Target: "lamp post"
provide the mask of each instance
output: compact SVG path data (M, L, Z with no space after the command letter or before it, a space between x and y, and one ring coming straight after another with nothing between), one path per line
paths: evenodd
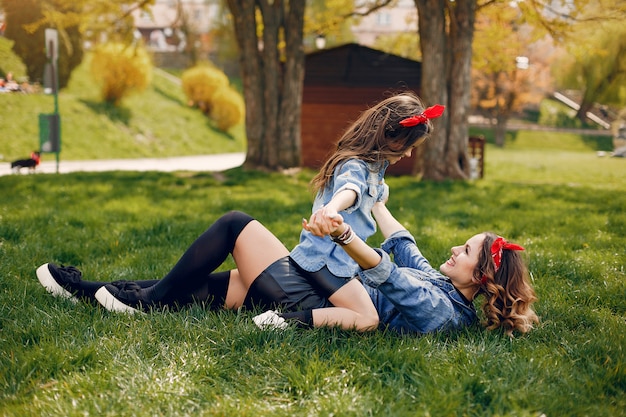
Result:
M44 79L48 78L46 87L53 93L54 99L54 112L51 114L39 114L40 140L40 152L56 153L56 172L59 173L59 157L61 146L61 122L59 113L58 90L59 79L58 74L58 59L59 55L58 48L58 33L56 29L45 29L45 46L47 62Z
M529 58L525 56L519 56L517 57L516 58L516 66L518 69L522 69L524 70L529 68Z
M318 34L315 39L315 44L318 50L319 49L324 49L326 45L326 37L322 34Z

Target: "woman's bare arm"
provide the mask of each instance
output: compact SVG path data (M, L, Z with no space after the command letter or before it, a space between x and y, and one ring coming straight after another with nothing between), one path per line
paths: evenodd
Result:
M373 205L372 212L381 231L384 237L387 238L396 232L407 229L400 223L396 220L384 203L378 202Z

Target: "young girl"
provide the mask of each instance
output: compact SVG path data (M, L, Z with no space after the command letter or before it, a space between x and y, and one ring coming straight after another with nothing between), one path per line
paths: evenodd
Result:
M315 235L303 228L299 244L290 252L290 261L307 272L315 286L319 286L324 296L329 297L357 272L359 266L328 236L334 216L340 213L345 222L351 225L352 231L364 241L376 232L376 224L370 212L376 202L387 200L388 188L384 181L384 175L387 167L405 157L410 157L414 148L421 144L432 130L431 119L441 115L445 107L438 105L425 109L418 97L408 91L385 99L366 111L347 129L338 142L336 149L312 180L313 189L317 192L312 209L313 213L309 222L326 235ZM347 297L337 300L341 305L359 312L350 295L346 293Z

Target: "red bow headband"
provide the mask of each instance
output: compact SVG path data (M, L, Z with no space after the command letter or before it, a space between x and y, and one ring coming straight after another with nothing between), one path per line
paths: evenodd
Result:
M435 118L440 117L443 113L445 106L437 104L433 106L426 109L421 113L415 116L410 117L402 120L398 123L404 127L410 127L415 126L419 124L425 123L429 120Z
M525 249L521 246L516 244L509 243L502 237L498 236L493 243L491 247L491 255L493 260L495 272L499 270L501 263L502 254L503 250L511 250L522 251Z

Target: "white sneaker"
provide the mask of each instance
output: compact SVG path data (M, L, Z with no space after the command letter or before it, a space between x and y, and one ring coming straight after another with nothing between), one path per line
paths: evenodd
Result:
M279 316L274 310L269 310L252 318L254 322L260 329L280 329L282 330L287 328L288 324L285 319Z

